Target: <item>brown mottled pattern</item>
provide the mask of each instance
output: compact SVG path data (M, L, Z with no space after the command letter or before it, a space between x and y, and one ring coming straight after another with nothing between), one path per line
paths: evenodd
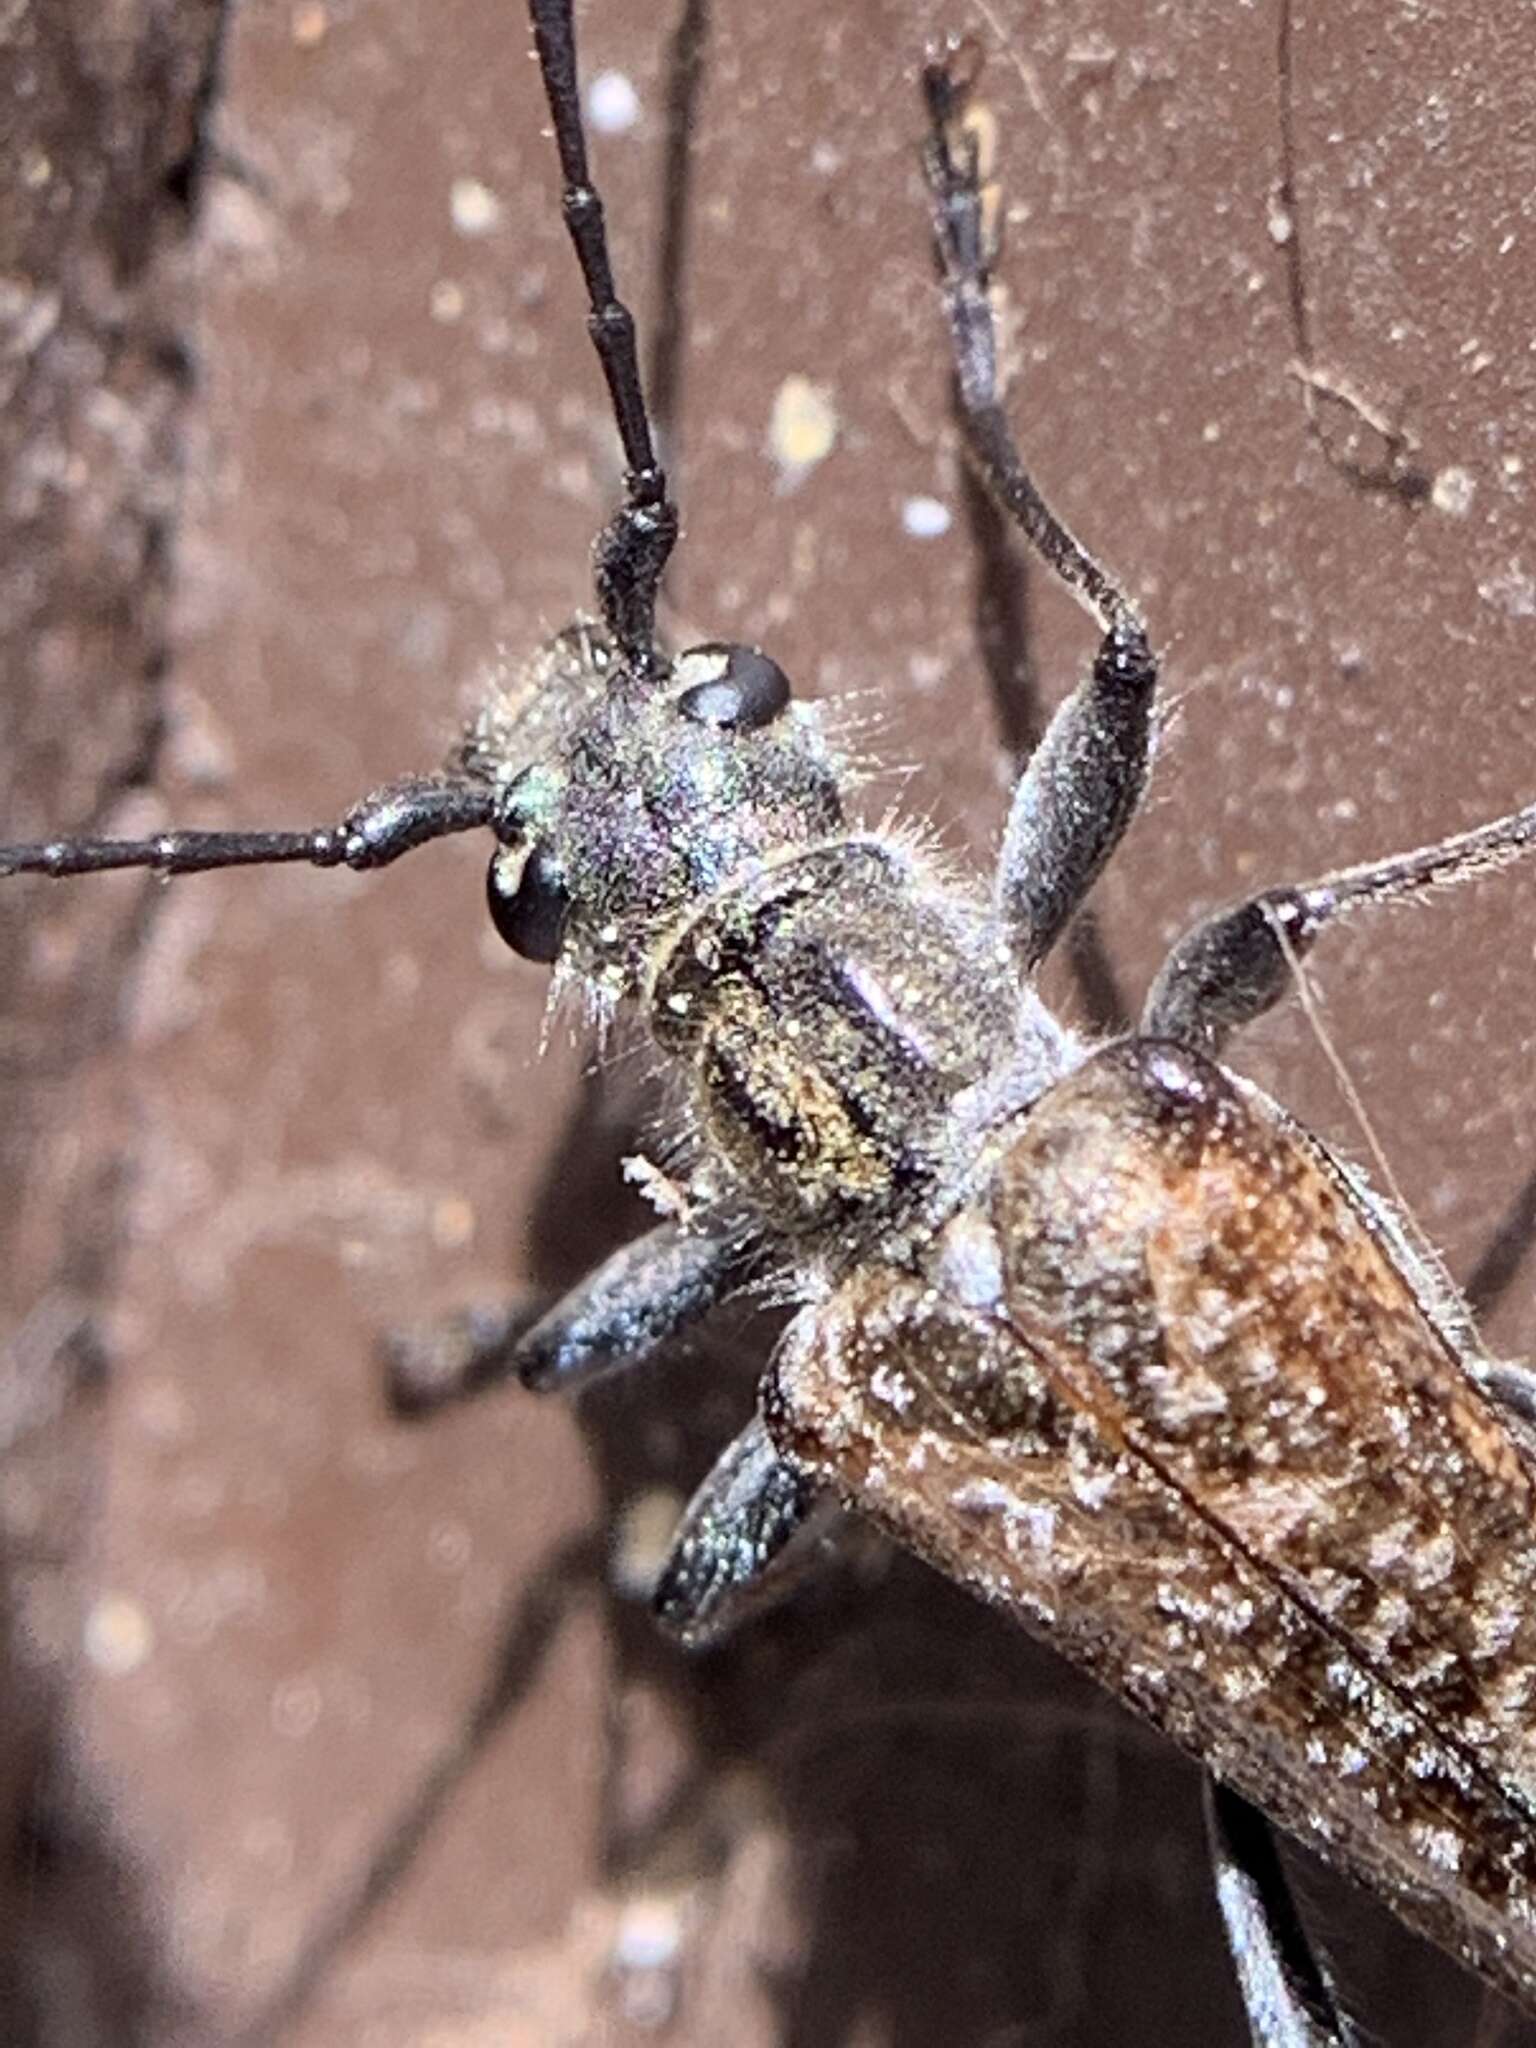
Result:
M1528 1747L1527 1716L1536 1669L1536 1533L1532 1472L1497 1411L1448 1349L1345 1183L1279 1113L1191 1055L1176 1055L1199 1099L1148 1083L1133 1048L1093 1062L1055 1093L1012 1150L999 1180L996 1220L1009 1248L1010 1311L1084 1366L1112 1404L1118 1427L1209 1515L1286 1578L1293 1591L1430 1712L1442 1734L1495 1761L1536 1812L1536 1760ZM1107 1348L1094 1282L1107 1265L1146 1290L1137 1343ZM1064 1239L1059 1225L1091 1204L1093 1236Z
M1525 1711L1533 1649L1527 1600L1536 1560L1531 1471L1518 1445L1433 1325L1348 1186L1306 1137L1208 1063L1169 1047L1130 1043L1098 1056L1048 1094L1003 1146L987 1203L1003 1257L1002 1300L964 1308L951 1296L940 1243L928 1274L866 1270L796 1325L781 1351L768 1412L779 1443L942 1569L1010 1609L1342 1868L1382 1893L1407 1920L1527 2004L1536 2002L1536 1835Z

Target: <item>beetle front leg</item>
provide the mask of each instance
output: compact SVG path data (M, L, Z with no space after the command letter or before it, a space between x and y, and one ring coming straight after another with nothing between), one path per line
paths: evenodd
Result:
M420 1412L514 1376L536 1391L569 1390L644 1362L720 1302L739 1279L742 1254L734 1239L667 1221L616 1250L536 1319L516 1306L470 1309L439 1325L391 1333L383 1348L391 1401L404 1412Z

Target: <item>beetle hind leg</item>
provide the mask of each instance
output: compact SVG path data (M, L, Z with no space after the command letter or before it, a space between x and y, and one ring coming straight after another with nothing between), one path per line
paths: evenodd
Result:
M1358 2048L1359 2036L1340 2007L1326 1965L1309 1939L1284 1869L1273 1829L1265 1817L1232 1789L1207 1776L1204 1803L1219 1908L1255 2048Z

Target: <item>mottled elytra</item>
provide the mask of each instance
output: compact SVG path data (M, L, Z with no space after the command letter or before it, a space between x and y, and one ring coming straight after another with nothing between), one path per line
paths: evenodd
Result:
M1306 1941L1261 1815L1271 1816L1508 1996L1536 2012L1536 1469L1528 1381L1484 1352L1465 1308L1397 1208L1222 1060L1232 1039L1294 987L1298 962L1338 920L1513 862L1536 845L1536 806L1410 852L1252 896L1202 922L1167 954L1134 1034L1092 1046L1051 1012L1035 977L1115 850L1146 789L1158 709L1159 659L1136 602L1049 508L1022 463L1000 391L973 45L937 49L923 73L926 178L959 421L972 466L1016 530L1094 621L1098 650L1020 775L991 884L954 876L916 829L858 823L855 773L831 723L756 644L707 641L674 656L658 629L659 591L680 526L642 389L633 321L618 296L583 131L569 0L530 0L570 228L625 464L624 496L595 543L596 611L500 678L445 768L373 791L336 822L307 831L178 832L0 847L0 872L65 876L133 866L167 874L280 861L371 870L448 833L490 832L489 915L507 947L577 993L597 1028L628 1012L667 1072L678 1152L648 1178L661 1218L528 1328L493 1314L395 1345L401 1385L478 1382L516 1372L529 1387L568 1389L642 1363L733 1293L768 1282L797 1311L764 1379L760 1408L691 1501L654 1589L661 1620L687 1643L707 1643L808 1571L842 1510L858 1512L1050 1642L1207 1766L1218 1894L1254 2039L1266 2048L1341 2048L1353 2038L1320 1955Z

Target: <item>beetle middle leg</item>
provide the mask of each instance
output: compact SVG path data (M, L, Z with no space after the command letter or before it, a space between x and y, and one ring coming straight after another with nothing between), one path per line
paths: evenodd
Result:
M1217 1058L1231 1035L1269 1010L1292 986L1295 965L1333 921L1356 910L1415 898L1490 871L1536 849L1536 805L1407 853L1333 873L1307 885L1274 888L1222 910L1193 927L1174 947L1154 980L1140 1025L1146 1035L1167 1037Z

